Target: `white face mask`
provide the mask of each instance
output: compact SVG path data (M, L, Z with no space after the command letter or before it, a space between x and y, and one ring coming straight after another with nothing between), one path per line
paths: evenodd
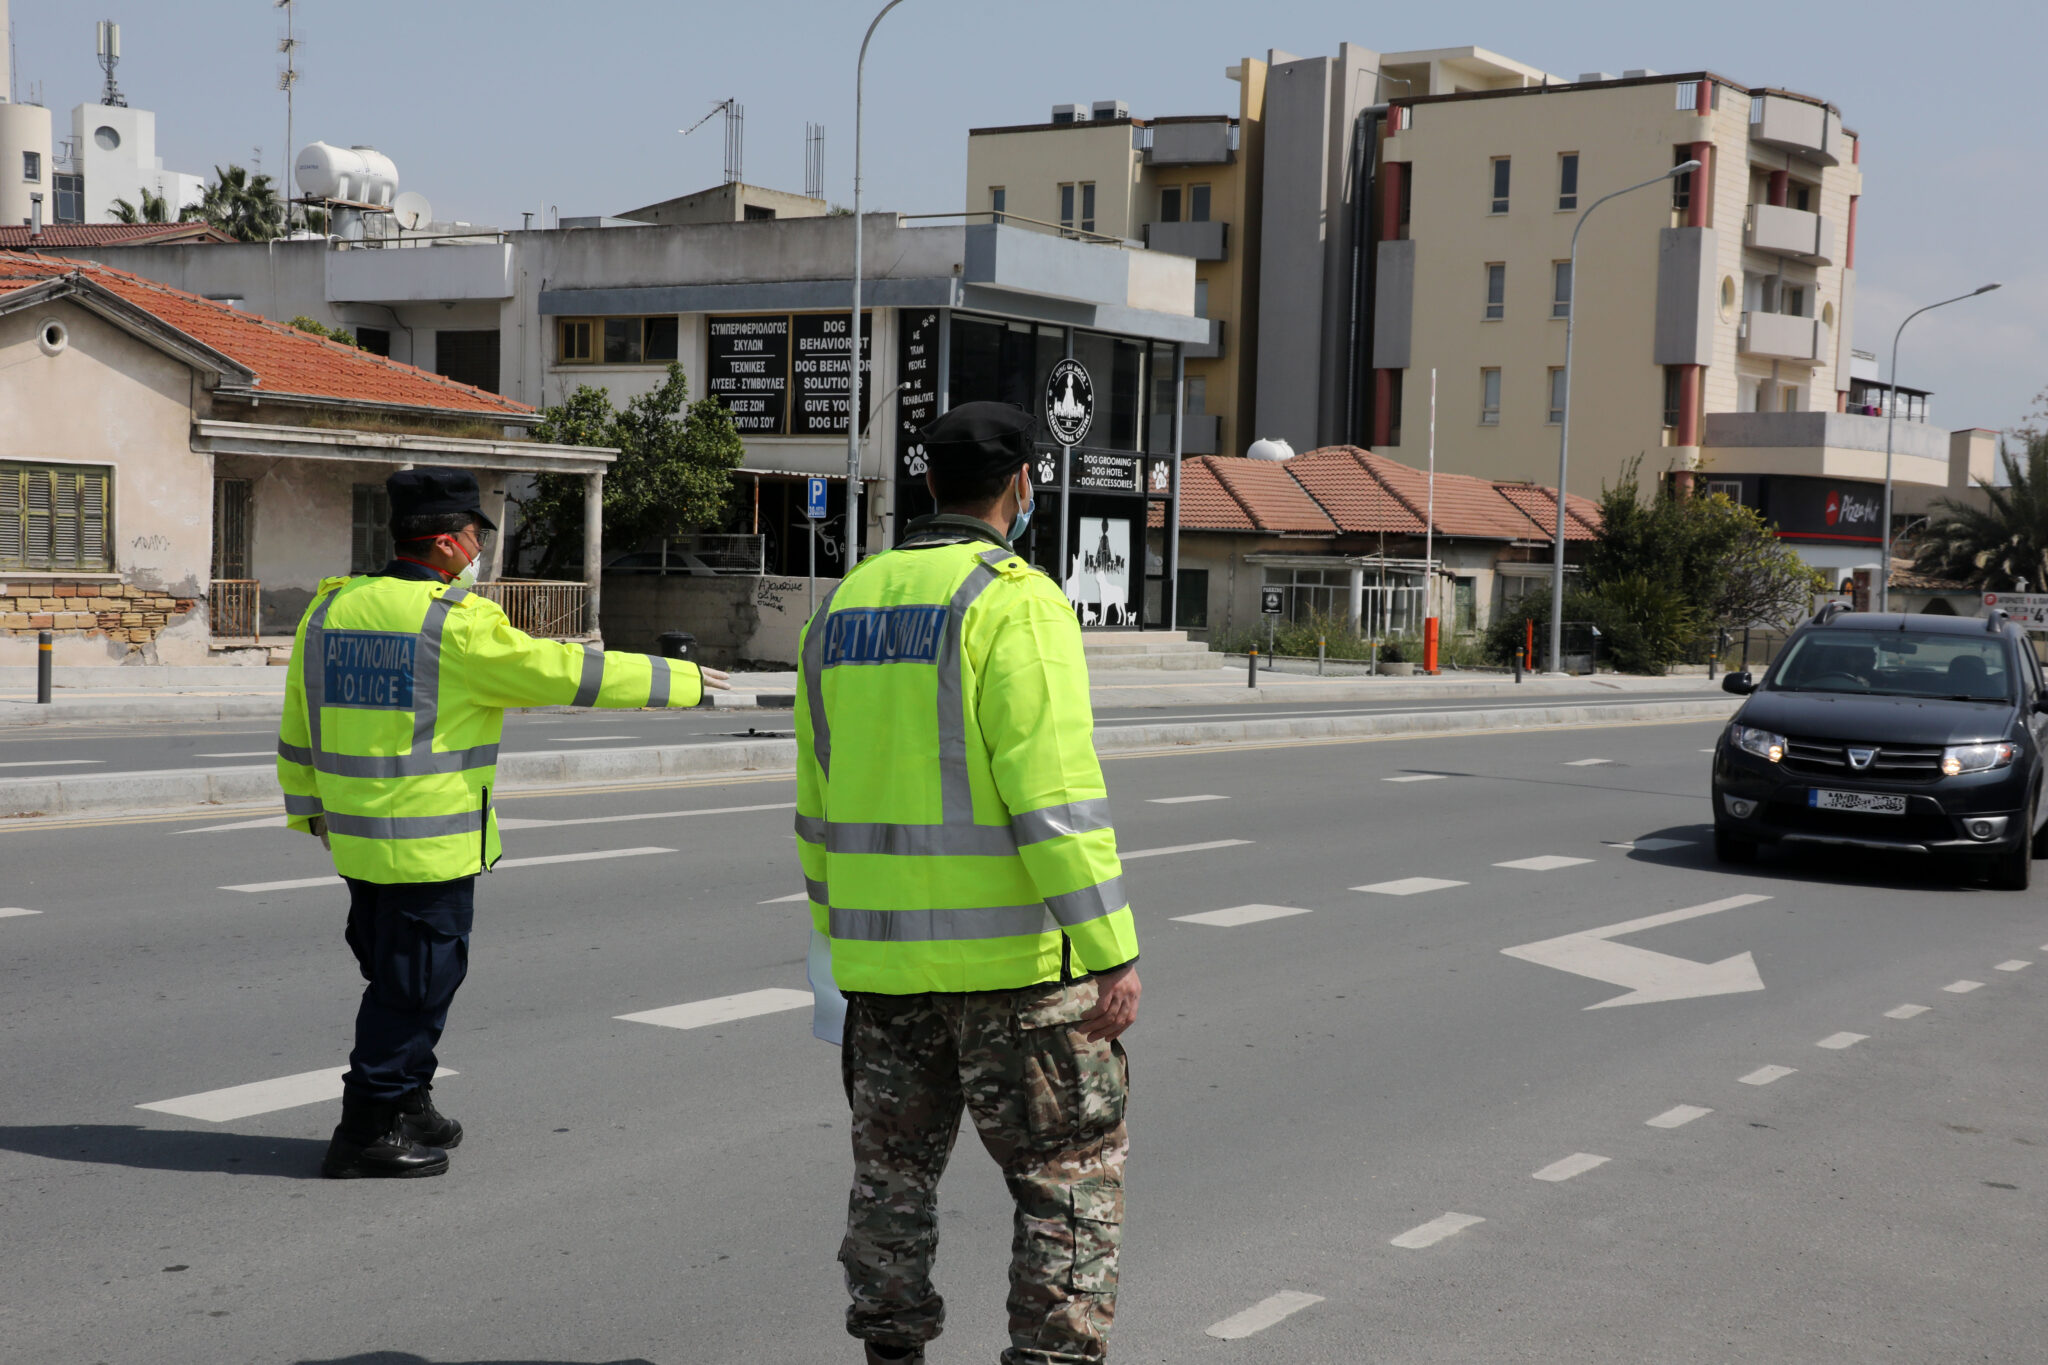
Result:
M454 585L467 588L474 585L477 580L479 556L471 559L454 577L452 581Z

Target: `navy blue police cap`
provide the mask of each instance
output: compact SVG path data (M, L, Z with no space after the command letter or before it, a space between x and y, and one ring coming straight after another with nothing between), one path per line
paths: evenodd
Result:
M964 471L1013 472L1030 458L1034 419L1029 412L1013 404L991 401L974 401L954 407L917 433L931 464Z
M467 514L476 518L486 530L496 531L496 525L483 513L478 483L468 471L447 467L422 466L393 473L386 482L392 526L411 518L458 514Z

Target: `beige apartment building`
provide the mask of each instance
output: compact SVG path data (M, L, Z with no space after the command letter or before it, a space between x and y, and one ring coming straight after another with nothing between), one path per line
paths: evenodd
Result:
M1258 300L1266 63L1246 58L1225 73L1239 85L1238 114L1134 119L1121 101L1056 106L1048 123L970 130L967 213L982 218L1078 237L1101 236L1196 261L1196 312L1209 321L1209 338L1183 348L1186 361L1182 450L1187 454L1241 453L1255 436L1253 405L1256 379ZM1150 398L1153 412L1172 412L1170 385Z

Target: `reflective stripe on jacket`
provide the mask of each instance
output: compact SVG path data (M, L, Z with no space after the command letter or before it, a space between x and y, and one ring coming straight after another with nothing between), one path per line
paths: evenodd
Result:
M833 978L841 990L899 994L1017 988L1123 965L1138 953L1092 730L1087 671L1074 611L1050 579L1007 550L974 542L902 547L865 561L824 599L802 637L802 681L797 694L798 842L815 927L830 936Z
M379 576L324 580L297 629L278 748L278 773L290 827L305 830L313 816L324 816L337 872L349 877L385 884L452 880L488 869L502 852L491 804L504 707L563 704L620 708L694 706L702 698L701 677L694 664L534 638L513 628L499 605L460 586Z

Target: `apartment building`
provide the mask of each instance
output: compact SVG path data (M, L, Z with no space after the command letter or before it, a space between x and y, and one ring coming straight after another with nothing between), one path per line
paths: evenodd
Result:
M1238 113L1137 119L1121 101L1056 105L1046 123L974 129L969 133L967 214L1068 236L1108 238L1195 260L1196 315L1209 320L1208 338L1185 347L1182 446L1187 454L1240 453L1257 435L1253 410L1257 351L1248 339L1258 335L1263 119L1267 63L1247 58L1226 70L1238 87ZM1173 411L1173 396L1169 391L1154 396L1154 410Z

